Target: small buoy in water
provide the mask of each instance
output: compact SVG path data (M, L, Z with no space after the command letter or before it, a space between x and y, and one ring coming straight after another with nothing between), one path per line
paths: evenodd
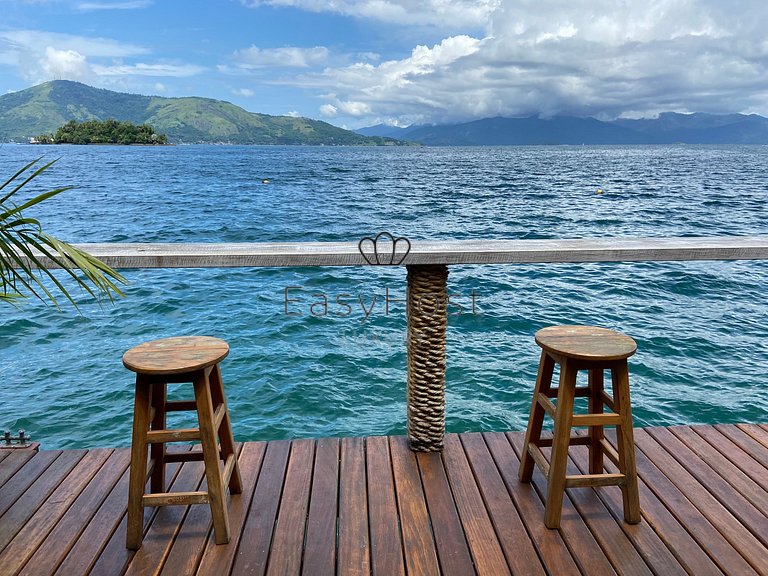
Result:
M595 193L598 195L602 195L604 192L604 190L600 188L598 188Z
M270 182L270 180L268 179L262 179L262 184L269 184Z

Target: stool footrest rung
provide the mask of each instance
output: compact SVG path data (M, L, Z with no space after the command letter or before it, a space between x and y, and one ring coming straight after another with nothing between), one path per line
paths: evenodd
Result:
M190 428L188 429L180 429L154 430L147 432L147 443L153 443L181 442L190 441L201 441L200 432L198 428Z
M165 459L165 463L180 462L188 462L203 461L204 459L202 450L191 450L182 452L176 451L170 452L166 452Z
M588 474L586 475L567 475L565 481L565 488L576 487L588 487L611 486L620 486L626 484L626 476L623 474Z
M589 436L583 435L576 436L570 436L569 446L582 445L590 445L591 442ZM540 438L537 442L536 440L536 445L540 447L551 447L553 443L553 439L551 436Z
M615 412L615 408L614 401L613 397L610 395L604 390L602 392L602 400L603 404L609 408L611 410Z
M214 426L213 430L217 434L226 411L224 403L220 403L216 408L214 414Z
M618 467L620 466L619 461L619 454L610 444L605 438L600 438L600 444L601 448L604 454Z
M193 492L161 493L149 494L145 494L142 499L143 505L153 507L171 505L180 505L203 504L209 503L209 497L208 492L198 491Z
M165 408L167 412L186 411L196 411L197 408L195 400L178 400L176 401L167 401L165 404Z
M556 410L556 406L545 394L540 392L537 399L538 402L544 409L551 418L554 418Z
M547 459L540 448L533 444L528 444L528 451L535 463L539 468L544 476L548 477L549 473L550 465Z
M223 484L225 487L228 486L233 472L236 461L236 454L232 453L227 457L224 468L223 477Z
M601 426L616 426L622 424L622 415L611 413L605 414L573 414L571 426L576 427Z

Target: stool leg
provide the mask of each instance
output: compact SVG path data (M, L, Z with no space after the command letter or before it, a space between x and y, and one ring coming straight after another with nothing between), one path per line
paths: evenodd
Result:
M551 382L554 369L554 361L546 352L542 351L529 417L523 449L522 458L519 469L519 480L526 483L531 482L534 466L534 461L528 450L530 444L538 445L540 438L545 412L538 400L540 393L547 394L551 391Z
M627 363L625 362L612 369L612 375L615 409L620 414L622 423L616 427L618 455L620 472L626 476L626 482L621 487L624 512L624 518L627 523L634 524L640 522L641 518L639 502L638 485L635 456L635 449L633 437L633 428L629 388L629 379Z
M559 528L565 485L565 481L572 421L577 370L569 359L565 358L562 362L560 368L560 378L554 422L553 440L549 472L547 480L547 498L545 510L545 526L549 528Z
M165 443L152 443L150 446L150 456L154 463L153 466L150 484L150 491L153 493L160 493L165 491L165 455L166 451ZM151 422L151 430L164 430L166 427L166 412L167 384L156 382L152 384L151 407L154 408L154 416Z
M589 369L588 381L588 385L590 392L588 410L590 414L602 414L604 411L603 395L604 385L604 369ZM589 474L602 474L604 465L603 460L603 450L601 441L604 437L604 430L603 426L591 426L589 430L590 441L589 450L590 461L589 462Z
M214 529L215 543L220 544L228 543L230 539L230 529L220 465L219 454L214 426L214 415L208 369L199 371L194 374L194 389L198 415L199 426L207 484L207 488Z
M131 453L128 498L126 538L126 548L137 551L141 546L143 535L143 498L145 490L147 467L147 434L149 423L150 401L150 384L142 379L142 375L137 375L136 384Z
M220 366L217 364L212 369L210 376L211 392L212 402L215 409L220 404L224 404L224 415L220 426L217 433L221 446L222 457L225 464L229 455L234 455L235 460L228 487L232 494L238 494L242 492L242 483L232 430L230 418L222 381Z

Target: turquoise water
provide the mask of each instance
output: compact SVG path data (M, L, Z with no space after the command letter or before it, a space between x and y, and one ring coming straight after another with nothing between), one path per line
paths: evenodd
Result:
M9 174L41 153L62 158L40 186L78 185L36 213L50 231L72 242L166 242L353 241L382 229L412 238L567 238L601 236L687 236L765 234L768 217L768 147L686 147L358 148L197 146L157 148L0 146L0 174ZM28 301L20 311L5 307L0 318L0 427L27 430L47 448L129 444L134 376L119 361L124 350L145 340L180 334L209 334L228 340L232 350L222 368L238 440L404 433L405 423L405 356L404 269L354 268L128 270L127 297L113 305L83 304L83 316ZM531 335L540 327L557 323L590 323L616 328L634 336L640 347L630 366L635 421L640 426L723 422L768 422L768 303L768 262L628 263L450 267L449 287L455 302L448 328L447 427L449 431L523 429L539 356ZM322 316L318 293L333 301L340 294L351 294L352 313L333 305Z

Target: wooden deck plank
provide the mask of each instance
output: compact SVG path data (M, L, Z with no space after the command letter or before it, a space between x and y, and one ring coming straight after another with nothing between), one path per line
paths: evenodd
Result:
M109 458L56 525L20 573L21 576L32 576L42 574L53 574L59 565L79 539L84 529L91 523L93 518L112 490L126 472L129 464L129 452L125 448L112 451Z
M314 470L312 476L312 485L307 522L306 539L302 564L302 575L333 576L336 572L336 521L338 506L340 443L339 438L326 438L317 440L315 451Z
M716 448L719 452L765 491L768 491L768 476L767 469L754 459L744 452L726 436L712 426L699 425L690 427L694 431L711 445Z
M642 523L625 525L618 488L569 489L561 530L547 530L543 524L546 481L537 470L532 485L517 481L522 433L447 434L444 454L413 454L404 437L280 441L239 445L244 491L230 498L231 544L214 546L209 509L204 505L145 509L146 536L142 548L135 553L125 548L128 450L42 452L28 458L21 468L12 454L0 460L0 470L8 479L0 493L7 500L9 486L18 497L0 520L0 531L8 531L4 520L11 519L14 533L0 556L0 575L196 574L221 576L247 574L367 574L382 575L510 573L517 574L650 574L665 576L768 573L767 548L761 538L768 517L766 489L754 479L768 473L760 461L768 450L761 441L765 426L731 425L717 427L679 427L636 431ZM168 465L172 491L195 488L203 479L201 462ZM586 446L573 446L571 471L586 472L588 463ZM33 472L32 481L20 480L28 465ZM8 462L17 472L3 472Z
M435 543L442 574L447 576L454 575L461 576L475 573L472 559L440 453L417 453L417 459L421 475L423 488L434 535Z
M616 573L610 561L603 552L589 529L571 501L570 495L566 493L563 503L560 532L570 551L582 571L591 575L610 575ZM544 501L546 496L546 479L536 466L533 477L533 484L540 498ZM510 434L509 438L519 459L522 453L522 447L524 439L522 434Z
M30 450L8 450L6 451L2 451L3 457L2 466L0 466L0 488L20 469L38 452Z
M221 576L230 574L236 553L240 545L247 545L242 542L243 529L251 504L257 479L261 471L264 454L267 446L267 442L248 442L243 445L238 461L241 473L242 487L242 493L231 497L229 505L229 512L231 532L230 545L216 545L213 538L213 534L209 533L202 559L197 571L197 576Z
M161 506L154 516L144 536L141 547L134 553L124 574L131 576L154 574L164 565L184 520L190 509L187 505ZM185 492L198 490L204 478L204 464L200 462L187 462L182 465L170 492ZM93 571L100 567L98 563Z
M499 471L507 491L511 496L540 559L550 574L573 576L581 573L558 530L549 530L543 525L544 505L532 485L519 482L518 477L519 460L505 433L482 433L483 437Z
M342 574L359 575L370 574L370 551L368 521L366 468L364 438L342 438L341 446L338 533L338 572Z
M48 534L71 505L80 495L112 453L112 449L95 449L87 452L77 463L69 473L57 486L50 496L30 518L25 522L23 526L0 554L0 565L4 574L16 575L40 546Z
M396 496L388 438L383 436L367 437L366 446L369 521L371 552L371 566L373 576L405 576L405 567L401 534L398 528L399 523Z
M756 440L746 432L740 428L734 425L715 425L715 428L726 436L757 462L768 470L768 448Z
M69 473L86 454L85 450L63 451L15 501L0 518L0 551L4 550L17 533L22 529L24 525L36 512ZM22 469L21 474L25 473Z
M642 476L655 493L690 531L699 543L726 573L745 574L756 574L755 570L733 542L735 535L744 536L745 529L689 474L643 429L639 429L635 435L638 462L642 461L644 465L638 467L638 474ZM755 540L749 535L749 540Z
M624 521L617 522L615 518L599 496L597 492L619 492L618 487L610 486L596 489L572 488L567 491L576 509L587 525L606 556L610 561L617 573L639 576L652 576L653 574L622 528ZM567 474L580 474L580 470L576 466L573 458L576 453L572 451L567 466Z
M63 452L54 450L39 452L32 458L26 460L21 468L18 467L18 462L14 459L13 466L14 473L0 489L0 519L4 515L7 510L13 505L38 478ZM8 462L3 464L3 467L11 464L10 458Z
M260 575L265 574L280 498L291 445L290 440L268 442L263 460L262 469L256 484L249 514L244 525L240 543L231 572L234 575Z
M753 424L737 424L736 427L745 432L764 446L768 449L768 430L761 426Z
M443 454L446 471L460 517L478 575L491 575L498 576L510 573L505 557L473 475L463 447L458 436L451 434L445 436Z
M207 504L190 506L190 507L177 534L160 573L171 576L182 574L195 574L200 563L212 530L212 519L210 508ZM232 506L229 491L225 490L228 509ZM242 449L242 444L235 444L235 454L239 456ZM207 483L204 478L199 490L207 491Z
M461 440L495 530L508 564L513 574L544 576L545 571L527 534L524 525L512 500L507 493L504 483L482 435L478 433L467 433L459 435Z
M640 479L639 485L642 519L639 524L629 524L624 521L622 496L618 489L599 489L595 491L612 515L654 574L669 576L683 576L689 573L699 575L709 574L716 575L722 573L696 544L684 528L680 526L663 505L653 498L649 498L649 490ZM665 542L676 535L666 536L669 531L678 532L677 536L682 537L686 548L691 547L698 551L695 561L683 565ZM588 446L572 446L571 450L580 473L589 474ZM608 460L605 469L610 473L618 473L618 469ZM684 566L689 566L689 572Z
M413 576L439 574L439 565L417 462L415 456L408 447L406 437L390 437L390 450L402 532L404 556L408 575Z
M768 492L703 438L688 427L677 427L666 430L666 434L672 434L683 442L696 459L697 463L704 463L722 478L719 482L722 497L721 502L731 509L739 498L731 498L731 494L736 490L738 496L745 498L753 512L765 518L759 510L768 510ZM768 475L767 471L763 470L763 476ZM705 467L702 472L708 472ZM745 523L749 525L745 518Z
M301 569L302 554L313 467L315 442L307 439L292 441L288 464L283 486L283 492L275 525L267 571L268 575L299 574Z
M725 508L765 546L768 542L768 518L764 515L730 484L723 479L711 466L711 462L706 463L675 435L665 428L653 428L648 430L649 434L672 455L683 468L690 474ZM768 549L764 558L768 567Z
M106 536L96 558L92 560L93 564L89 573L94 576L107 576L124 573L128 565L135 556L136 552L126 549L127 509L127 500L128 494L127 489L120 495L119 521L114 530ZM183 481L177 484L183 466L177 462L166 467L166 484L169 490L182 490L189 484ZM152 528L154 519L161 509L157 508L145 507L143 520L144 524L144 535L146 536ZM57 573L64 574L70 574L60 567ZM157 546L161 547L163 543L159 541ZM149 481L146 486L149 491ZM72 555L71 551L67 559ZM191 446L186 446L187 450ZM158 570L162 567L158 565Z

